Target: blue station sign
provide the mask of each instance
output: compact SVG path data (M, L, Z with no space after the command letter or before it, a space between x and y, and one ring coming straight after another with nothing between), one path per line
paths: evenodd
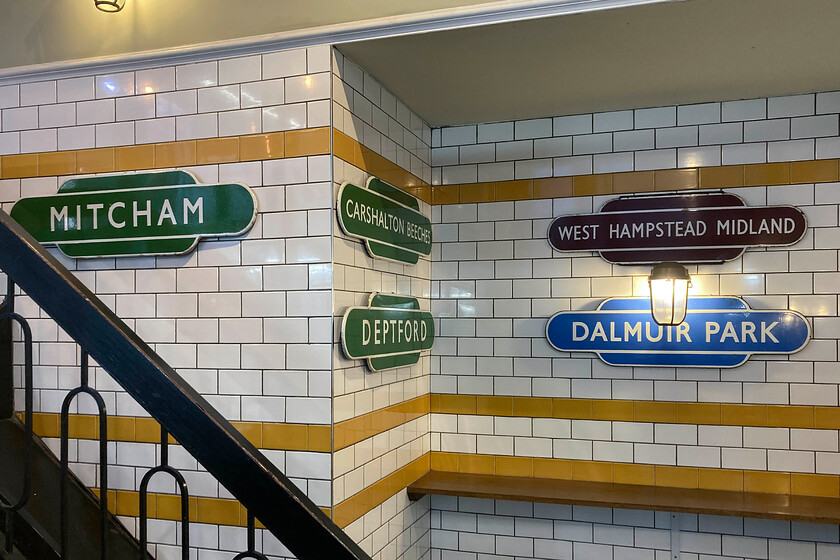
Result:
M810 338L810 324L800 313L788 310L752 310L743 299L735 297L695 297L689 299L686 319L681 325L662 327L652 319L649 298L613 298L604 300L595 311L563 311L552 316L547 323L546 332L549 343L558 350L566 352L594 352L607 364L621 366L702 367L726 368L740 366L753 354L792 354L804 348Z

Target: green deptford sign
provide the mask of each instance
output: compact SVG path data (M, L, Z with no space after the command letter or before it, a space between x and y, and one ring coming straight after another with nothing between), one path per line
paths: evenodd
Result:
M421 351L432 348L435 332L433 317L429 312L421 311L418 300L411 297L375 293L370 296L368 307L351 307L345 312L342 323L341 341L345 355L352 359L366 359L370 370L375 371L416 364L419 360Z
M347 235L364 240L368 251L372 256L408 264L416 264L421 256L427 256L431 253L432 239L431 223L428 218L419 212L419 204L416 198L376 178L369 178L365 189L349 183L342 184L338 196L338 216L340 225Z
M56 195L21 199L12 207L11 216L41 243L55 245L69 257L79 258L184 254L192 250L203 237L235 236L247 232L255 222L257 213L256 197L248 187L239 183L199 185L194 176L184 171L162 172L91 177L69 180L62 185Z

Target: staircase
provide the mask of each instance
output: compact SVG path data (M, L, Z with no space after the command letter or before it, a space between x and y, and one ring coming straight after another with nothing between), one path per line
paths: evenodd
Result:
M145 547L146 521L141 507L140 542L133 540L97 498L69 474L67 447L67 413L73 397L85 392L100 404L100 473L107 473L107 419L104 401L88 384L88 356L108 372L115 381L161 425L161 464L151 471L164 472L178 480L184 506L190 494L182 476L165 462L170 434L248 510L248 550L236 555L236 560L266 558L253 548L256 518L300 560L371 560L368 556L301 491L74 276L5 213L0 210L0 269L9 279L5 311L0 316L0 370L8 369L0 378L0 410L9 419L0 421L0 494L4 497L5 534L20 551L0 552L10 559L21 553L30 560L137 559ZM32 434L32 342L26 320L13 311L17 285L81 347L80 384L67 395L62 414L62 458L56 459ZM9 321L17 322L23 334L25 395L23 423L12 416L9 335ZM182 559L190 559L188 508L183 506ZM107 492L107 475L98 482L102 493ZM140 506L145 504L142 484Z
M58 458L38 439L34 439L30 465L25 465L21 460L26 438L25 427L16 417L0 421L0 448L4 450L0 457L0 496L20 496L25 467L29 467L31 478L31 491L26 503L18 514L13 515L15 525L12 532L15 548L20 548L19 552L7 554L6 558L27 558L33 560L59 560L60 534L60 507L57 498L60 494L61 469ZM140 559L140 545L113 515L107 514L104 536L100 531L100 502L73 474L68 485L69 524L67 554L68 559L93 559L98 558L104 542L106 557L114 559Z
M12 547L11 551L6 552L6 539L4 533L0 532L0 558L7 560L25 560L28 558L22 554L16 547Z

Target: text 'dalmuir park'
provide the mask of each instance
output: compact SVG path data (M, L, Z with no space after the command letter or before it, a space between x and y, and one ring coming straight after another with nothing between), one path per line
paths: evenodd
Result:
M605 362L612 365L638 366L699 367L734 367L743 363L753 354L789 354L801 350L810 339L810 324L800 313L788 310L751 310L742 299L731 297L696 297L689 299L688 312L683 323L672 326L660 326L652 320L649 298L617 298L604 300L595 311L564 311L551 316L546 327L546 335L551 345L558 350L569 352L594 352Z

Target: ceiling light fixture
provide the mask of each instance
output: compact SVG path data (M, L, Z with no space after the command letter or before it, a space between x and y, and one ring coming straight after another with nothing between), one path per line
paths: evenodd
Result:
M95 5L99 10L110 13L114 13L118 12L122 10L125 4L125 0L94 0Z
M691 285L690 275L685 267L675 262L665 262L657 265L653 268L648 280L650 289L651 313L655 322L659 325L677 325L683 322L687 313L688 290Z

